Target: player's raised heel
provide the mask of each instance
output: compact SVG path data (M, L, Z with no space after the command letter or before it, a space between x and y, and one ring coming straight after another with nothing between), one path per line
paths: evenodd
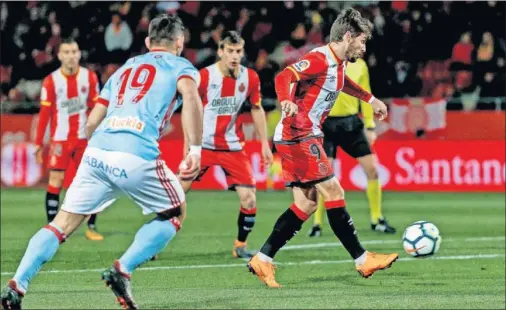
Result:
M253 257L256 253L255 251L249 251L247 248L246 242L241 242L237 240L235 240L234 245L234 247L232 251L232 254L234 258L245 258L249 259Z
M21 309L21 304L23 296L23 295L17 288L16 282L12 280L10 280L6 288L2 291L0 299L1 299L2 309L10 310Z
M255 275L270 288L278 288L282 287L275 279L275 267L272 263L262 262L256 254L247 264L248 269L251 273Z
M367 255L365 263L359 266L356 266L356 269L362 277L367 278L373 275L376 271L390 268L393 263L397 260L399 256L397 253L389 254L379 254L372 252L367 252Z
M106 286L110 288L117 298L118 303L125 309L138 309L137 305L133 298L131 287L131 284L129 276L124 274L119 271L119 267L117 261L112 267L102 272L102 279L105 282Z
M97 230L89 227L88 227L85 233L86 240L87 239L93 241L100 241L104 240L104 239L103 235L102 235L96 231Z

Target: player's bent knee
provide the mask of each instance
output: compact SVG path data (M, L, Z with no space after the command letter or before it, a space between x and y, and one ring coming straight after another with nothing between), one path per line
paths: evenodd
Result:
M317 185L318 190L319 190L323 197L325 201L332 201L344 199L345 194L344 190L338 181L334 178L331 178L333 179L321 183Z
M167 221L171 222L176 230L176 232L180 230L182 226L182 223L186 215L186 205L183 201L183 203L181 206L163 211L164 212L157 213L157 216L151 221Z
M182 209L180 205L179 207L168 209L159 213L157 213L157 218L165 220L169 220L175 217L179 217L182 213Z
M62 210L60 210L57 214L53 221L53 223L63 230L63 232L66 236L70 236L79 226L83 222L87 215L72 213Z
M49 174L49 185L57 188L61 188L63 184L65 173L64 171L59 171L52 170Z
M314 214L312 213L316 212L318 206L316 202L311 200L307 200L307 214Z
M256 196L254 192L254 191L251 190L246 193L241 194L239 198L240 200L241 207L245 208L246 209L252 209L256 207Z
M295 201L296 206L301 210L307 214L309 215L315 212L317 208L317 204L316 202L309 199L299 199Z

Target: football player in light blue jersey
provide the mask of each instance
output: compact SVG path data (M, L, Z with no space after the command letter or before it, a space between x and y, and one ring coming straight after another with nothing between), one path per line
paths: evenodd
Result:
M74 232L88 215L100 212L113 203L120 193L124 193L142 208L144 214L157 213L156 217L140 228L131 245L120 259L115 261L112 267L102 272L102 278L111 289L124 309L138 309L132 295L130 277L135 269L164 249L180 228L186 213L185 195L177 177L168 169L163 161L159 159L158 141L167 122L177 106L176 98L179 93L182 97L183 105L182 115L184 132L190 141L190 150L180 166L180 178L184 180L194 179L200 170L200 159L202 135L202 104L198 93L199 73L187 60L180 57L184 43L184 26L178 17L162 15L152 20L149 26L149 35L144 42L151 52L130 59L108 80L86 124L87 135L91 138L73 182L67 193L61 209L51 223L40 230L32 237L16 272L1 295L2 306L6 309L20 309L22 299L31 280L45 262L51 259L67 236Z

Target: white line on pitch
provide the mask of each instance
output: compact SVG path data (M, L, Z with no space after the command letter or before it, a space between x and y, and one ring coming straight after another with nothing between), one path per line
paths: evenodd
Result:
M343 245L339 242L330 242L328 243L314 243L308 244L288 245L280 249L283 250L294 250L309 249L318 248L335 247L339 247ZM480 241L495 241L506 240L505 236L498 236L496 237L474 237L458 239L455 238L443 239L444 243L450 242L461 241L467 242ZM361 241L361 244L365 245L386 244L401 244L401 240L367 240L365 241Z
M169 270L180 269L197 269L220 268L230 268L241 267L245 268L245 262L240 264L226 264L204 265L168 266L144 267L139 268L135 271ZM504 253L500 254L467 255L445 256L436 256L424 259L408 258L400 258L399 261L413 261L436 260L459 260L482 259L488 259L505 257ZM289 266L298 265L331 264L352 264L352 259L348 260L332 260L326 261L316 260L296 262L276 262L276 265L285 265ZM77 273L100 272L104 270L104 268L100 269L87 269L65 270L52 270L42 271L39 273ZM13 275L13 272L2 272L1 276Z

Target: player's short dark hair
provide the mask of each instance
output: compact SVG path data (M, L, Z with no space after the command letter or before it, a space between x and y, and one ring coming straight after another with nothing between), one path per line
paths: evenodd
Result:
M162 14L152 19L149 25L149 33L148 35L151 43L158 44L168 44L176 40L177 37L183 35L185 28L182 21L179 17L165 14Z
M66 37L62 38L58 46L58 50L60 48L62 44L71 44L75 43L78 44L74 37Z
M354 38L359 36L360 34L364 33L369 40L371 38L373 26L371 22L365 18L361 16L360 12L352 8L347 8L338 15L331 28L330 35L330 41L341 41L348 30Z
M227 31L223 33L219 42L219 48L222 49L224 48L225 44L237 44L244 43L244 39L241 36L237 31Z

